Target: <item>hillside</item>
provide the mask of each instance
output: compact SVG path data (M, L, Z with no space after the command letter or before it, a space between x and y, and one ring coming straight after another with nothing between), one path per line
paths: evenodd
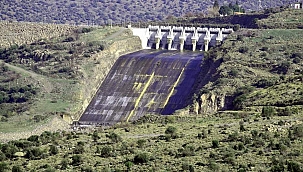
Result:
M288 171L295 172L303 170L303 133L303 46L301 39L303 35L302 29L297 29L302 23L299 19L294 21L291 29L286 29L276 21L288 21L302 11L290 10L286 18L282 13L271 14L275 16L255 22L269 29L242 29L231 34L223 44L204 53L204 59L201 72L194 87L195 91L191 100L192 106L177 111L173 116L147 115L132 123L120 123L111 127L67 129L59 116L69 120L86 105L116 59L122 54L139 49L140 42L126 29L115 27L78 28L62 36L36 40L28 44L15 45L1 49L0 84L1 115L0 171ZM22 135L23 139L17 140L21 137L10 137L13 131ZM46 131L35 132L45 126Z
M0 134L1 140L24 137L28 134L19 135L10 137L4 134L8 132L31 131L37 128L42 131L44 129L39 126L58 117L63 118L67 121L77 120L89 101L115 61L122 54L138 50L140 45L139 39L133 37L131 32L125 28L72 27L64 25L34 24L36 23L7 23L2 27L12 28L11 34L3 33L10 36L11 40L17 40L11 47L3 46L0 50L1 77L0 80L0 115ZM4 38L1 42L5 45L9 42ZM8 32L6 28L1 31ZM54 128L61 125L57 124ZM12 35L19 35L15 37Z
M171 15L177 17L183 16L188 13L207 13L208 8L213 5L214 0L200 1L199 2L192 0L176 0L172 1L162 0L134 0L130 1L122 0L110 0L90 1L86 0L80 1L81 0L67 1L59 0L55 1L35 0L29 2L25 1L9 0L3 0L0 5L1 10L0 13L0 20L39 22L51 23L74 24L91 24L109 24L110 20L117 24L123 24L131 22L146 21L153 21L162 20ZM276 1L263 1L262 7L269 8L278 7L282 5L286 5L292 2L296 2L296 0L280 0ZM257 11L259 6L257 1L239 0L239 4L248 11ZM218 4L223 5L223 2L230 3L236 3L230 0L226 1L220 0Z

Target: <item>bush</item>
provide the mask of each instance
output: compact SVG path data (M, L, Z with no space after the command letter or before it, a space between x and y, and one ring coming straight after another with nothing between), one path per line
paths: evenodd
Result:
M101 156L107 158L105 157L110 157L112 152L112 148L108 146L106 146L102 148L101 151Z
M245 46L244 47L240 47L238 51L241 53L243 53L243 54L248 52L249 48Z
M129 161L127 161L126 163L125 161L125 166L126 166L128 171L130 171L131 167L133 166L133 162Z
M299 164L297 162L289 161L291 162L287 162L287 170L291 172L298 172L302 171Z
M72 163L71 164L75 166L76 165L80 165L83 161L83 159L81 155L76 155L72 156Z
M63 159L60 164L61 166L60 170L61 169L62 170L66 170L68 166L68 160L67 159Z
M134 161L132 161L136 164L138 164L147 163L150 159L150 157L148 153L144 152L145 153L141 153L137 154L134 158Z
M235 24L237 25L233 26L233 30L236 31L238 31L240 29L240 25L239 24Z
M108 137L112 142L117 143L123 140L122 139L122 138L117 134L113 132L108 135L106 135L107 139Z
M290 108L288 107L285 108L278 113L279 116L291 116L292 114L292 112Z
M187 146L189 145L186 146L182 149L178 150L181 151L181 156L183 157L190 156L194 156L195 154L195 147L193 146Z
M276 84L276 80L274 79L260 79L260 81L259 79L255 85L256 87L260 88L264 88L272 86Z
M276 112L274 108L270 106L266 106L262 108L262 113L260 114L264 117L269 117L273 116Z
M193 165L189 165L189 164L185 162L183 163L182 164L182 170L185 171L194 172L194 168Z
M71 42L75 41L75 38L73 37L69 37L67 38L62 42Z
M239 41L243 41L244 40L244 36L242 35L237 35L237 40Z
M142 148L146 142L147 141L143 139L139 139L137 142L139 148Z
M219 146L219 141L217 140L212 140L212 148L218 148Z
M303 124L300 124L293 127L293 133L292 133L295 138L302 138L303 136Z
M16 146L9 144L4 144L1 149L2 152L4 153L5 157L10 158L8 159L13 158L14 155L18 150Z
M22 168L19 166L13 166L12 168L12 172L23 172ZM1 171L1 170L0 169L0 171Z
M40 159L43 153L40 149L41 148L33 147L35 148L28 149L26 152L26 153L25 157L32 160L36 159Z
M220 169L219 165L215 162L214 161L210 161L208 165L208 168L212 171L219 171Z
M170 126L165 130L165 134L166 134L172 138L175 139L173 138L177 138L177 128L173 127L174 126Z
M97 131L94 131L92 135L92 138L95 142L100 139L100 136L99 136Z
M54 145L50 145L50 153L51 155L55 155L59 153L57 152L59 152L57 147Z
M3 172L9 169L8 164L4 162L0 162L0 172Z

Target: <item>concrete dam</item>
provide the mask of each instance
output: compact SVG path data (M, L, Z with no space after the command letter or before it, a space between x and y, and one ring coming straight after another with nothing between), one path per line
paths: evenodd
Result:
M94 97L78 121L78 125L112 125L118 122L133 121L147 114L157 114L168 115L174 113L176 110L184 108L189 105L189 101L192 95L192 89L198 75L201 70L201 65L203 54L190 51L181 52L177 51L161 50L142 50L137 52L122 56L116 61Z
M227 36L233 32L233 29L229 28L214 28L188 27L166 26L150 26L147 28L131 28L134 34L135 35L140 37L142 44L142 49L157 49L178 50L183 51L184 49L189 50L196 51L208 51L209 47L213 47L221 44Z

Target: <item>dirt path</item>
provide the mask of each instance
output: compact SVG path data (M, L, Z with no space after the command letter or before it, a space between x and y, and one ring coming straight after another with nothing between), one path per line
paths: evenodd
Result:
M53 87L51 83L44 77L46 76L40 75L32 71L29 71L17 66L12 65L8 63L6 63L2 61L0 61L0 62L4 63L7 67L11 68L16 71L20 73L26 74L30 76L35 80L38 81L39 85L42 85L44 91L48 92L49 94L52 91Z
M105 40L109 40L113 39L117 37L121 34L127 29L125 28L121 28L120 30L109 36L104 39Z

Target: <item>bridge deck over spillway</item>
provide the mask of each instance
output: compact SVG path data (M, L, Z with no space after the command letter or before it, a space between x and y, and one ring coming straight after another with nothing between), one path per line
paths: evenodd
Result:
M134 53L122 56L118 59L101 85L97 93L79 120L79 124L90 124L109 125L123 121L133 121L144 115L149 113L168 114L172 114L175 110L183 108L187 106L187 100L190 95L192 87L200 70L201 61L203 56L201 53L169 51L142 50Z

